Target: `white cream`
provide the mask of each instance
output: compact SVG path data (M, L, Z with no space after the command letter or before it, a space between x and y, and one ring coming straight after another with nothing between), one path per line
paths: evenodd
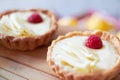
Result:
M9 15L3 16L0 21L0 33L1 33L14 36L32 36L41 35L47 32L48 30L49 32L51 21L50 17L40 12L39 13L43 19L43 22L41 23L33 24L28 22L27 20L30 15L34 13L32 12L16 12L14 13L13 13Z
M103 44L103 47L100 49L92 49L88 48L85 46L85 42L88 37L86 36L75 36L70 38L69 38L61 40L62 41L57 42L53 49L52 58L55 62L55 64L60 65L58 66L64 67L65 70L69 70L78 71L81 73L92 72L96 70L101 70L108 69L114 66L115 65L118 58L117 52L112 45L108 42L104 40L102 40Z

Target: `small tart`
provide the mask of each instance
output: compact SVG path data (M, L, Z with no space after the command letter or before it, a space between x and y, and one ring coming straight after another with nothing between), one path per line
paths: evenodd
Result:
M53 36L54 35L56 31L58 26L57 25L57 18L56 16L52 11L39 9L30 9L28 10L12 10L6 11L0 14L0 44L1 44L6 47L10 49L22 50L23 51L28 50L32 50L37 47L39 46L46 45L52 40ZM33 19L35 20L38 22L36 23L32 23L29 21L28 20L30 16L34 14L35 13L39 14L37 16L41 15L40 16L42 21L40 22L39 23L37 19Z
M87 31L83 32L73 32L69 33L64 36L61 36L57 38L57 39L53 41L51 45L48 49L47 56L47 61L51 67L54 72L55 72L58 77L64 80L110 80L114 77L118 75L120 71L120 43L119 39L115 36L109 33L100 31L88 32L90 31ZM92 36L90 35L95 35L99 37L102 41L103 47L99 49L94 49L88 48L85 44L85 43L89 36Z

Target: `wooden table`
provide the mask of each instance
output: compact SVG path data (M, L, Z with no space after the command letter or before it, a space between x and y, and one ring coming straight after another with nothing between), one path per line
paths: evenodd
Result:
M61 80L55 76L55 75L51 70L46 61L46 57L47 47L49 46L43 47L39 47L32 51L28 51L24 52L20 51L10 50L0 45L0 80ZM120 80L120 76L117 76L114 80ZM61 29L59 29L57 35L63 33L63 32L60 32ZM68 29L64 29L64 32L65 34L65 30L69 30Z

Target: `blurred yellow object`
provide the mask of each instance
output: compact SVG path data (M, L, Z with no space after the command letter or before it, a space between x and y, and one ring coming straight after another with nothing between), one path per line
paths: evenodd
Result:
M106 20L102 18L100 14L94 13L96 14L94 14L87 20L86 24L87 28L91 30L95 30L108 31L112 29L113 29L114 26L109 22Z
M119 39L120 39L120 32L119 32L116 34Z
M75 27L79 24L78 23L77 19L76 19L72 17L62 17L64 18L60 18L58 22L59 25L62 26L68 26Z

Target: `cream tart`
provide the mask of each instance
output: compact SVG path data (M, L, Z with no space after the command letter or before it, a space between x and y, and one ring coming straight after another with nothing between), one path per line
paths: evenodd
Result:
M73 32L69 33L64 36L61 36L54 40L51 45L48 49L47 56L47 61L51 67L53 71L57 74L58 77L64 80L109 80L119 74L120 70L120 43L119 39L115 36L109 33L100 31L89 32L85 31L87 32Z
M23 51L28 50L32 50L37 47L39 46L46 45L50 42L57 29L57 18L55 14L51 11L49 10L35 9L31 9L29 10L12 10L6 11L0 14L0 43L6 47L12 49L21 50Z

